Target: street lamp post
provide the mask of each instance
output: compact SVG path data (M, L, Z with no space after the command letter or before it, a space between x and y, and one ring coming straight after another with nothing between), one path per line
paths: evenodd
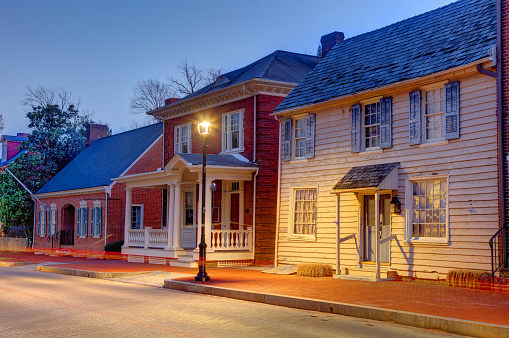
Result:
M205 112L204 112L200 121L198 124L198 130L203 139L202 148L203 153L202 168L202 205L201 232L199 248L199 271L195 278L195 281L209 281L210 277L207 275L206 268L206 248L207 246L205 240L205 207L206 183L206 153L208 146L208 138L210 131L211 124L208 120Z

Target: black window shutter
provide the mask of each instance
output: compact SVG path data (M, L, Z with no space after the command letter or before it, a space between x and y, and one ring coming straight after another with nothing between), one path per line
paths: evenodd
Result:
M88 232L88 208L84 208L83 211L84 220L83 221L83 229L82 234L83 236L87 236Z
M360 140L361 134L361 104L356 104L351 107L351 152L356 153L360 152L361 144L361 138Z
M459 98L459 82L458 81L454 82L445 84L446 111L445 112L445 139L455 139L460 137L459 132L459 105L460 107Z
M284 154L283 159L286 161L291 160L291 151L292 131L292 119L290 118L284 121Z
M78 237L81 236L81 231L82 215L81 217L82 212L82 208L78 208L77 226L77 235Z
M55 210L54 215L55 218L54 225L55 223L54 228L54 233L56 233L58 228L58 210Z
M392 97L387 97L380 100L381 113L380 134L380 148L384 149L392 147Z
M90 230L90 234L91 236L95 236L95 224L96 220L95 216L96 208L92 208L91 213Z
M315 123L316 115L314 114L309 114L306 118L306 136L305 147L306 158L314 158L315 156Z
M416 91L410 92L409 97L410 104L409 115L409 144L412 145L421 144L421 118L422 120L421 111L421 90Z

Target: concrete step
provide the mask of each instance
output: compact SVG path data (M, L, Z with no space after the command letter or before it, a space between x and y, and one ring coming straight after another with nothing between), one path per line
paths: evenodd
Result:
M183 262L194 262L194 260L193 256L179 256L178 259L178 261Z
M177 261L173 262L174 261L170 262L170 266L182 267L191 268L198 268L198 264L195 262L187 262Z

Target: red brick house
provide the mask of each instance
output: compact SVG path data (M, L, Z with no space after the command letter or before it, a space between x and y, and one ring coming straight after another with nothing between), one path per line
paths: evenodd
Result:
M171 265L194 266L198 256L197 247L202 216L200 211L202 184L202 139L198 132L197 123L205 112L212 124L207 155L207 174L205 188L205 235L207 246L207 261L225 265L273 263L274 258L278 167L277 162L279 123L270 115L273 110L319 61L317 57L281 51L277 51L247 66L222 75L212 84L178 101L168 100L167 105L147 113L164 120L164 166L160 170L120 177L116 181L127 185L127 210L131 199L130 190L143 187L159 189L166 192L166 229L133 229L131 223L126 218L125 243L121 253L128 255L130 260L142 260L146 257L159 257ZM330 38L338 38L335 32Z
M87 147L35 194L44 205L37 202L34 235L34 246L35 250L60 248L66 251L103 251L106 244L122 240L125 220L125 184L112 182L112 178L155 170L162 165L162 122L153 125L106 137L108 127L99 125L92 125L87 132ZM156 228L164 227L161 208L162 196L159 190L133 189L131 208L127 215L135 226L142 224Z
M0 173L3 172L5 167L6 167L22 154L25 152L23 151L19 151L18 149L22 142L28 140L28 133L17 133L17 136L7 135L3 135L0 140L2 147L2 156L0 162Z

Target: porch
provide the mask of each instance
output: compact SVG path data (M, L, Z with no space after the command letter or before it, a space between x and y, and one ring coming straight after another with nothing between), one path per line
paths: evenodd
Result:
M176 154L165 168L154 172L121 177L114 180L126 183L126 204L123 254L131 261L147 261L179 266L195 266L198 259L198 246L201 235L202 214L201 210L202 196L201 157L194 154ZM207 261L212 262L254 261L253 245L254 239L254 216L251 224L249 216L251 205L246 205L244 195L245 182L250 182L258 167L239 156L229 155L209 155L207 162L207 179L205 183L205 215L204 228L207 247ZM137 220L133 206L140 208L140 204L133 203L132 192L135 188L161 189L167 196L164 207L165 211L164 221L160 228L144 226Z

